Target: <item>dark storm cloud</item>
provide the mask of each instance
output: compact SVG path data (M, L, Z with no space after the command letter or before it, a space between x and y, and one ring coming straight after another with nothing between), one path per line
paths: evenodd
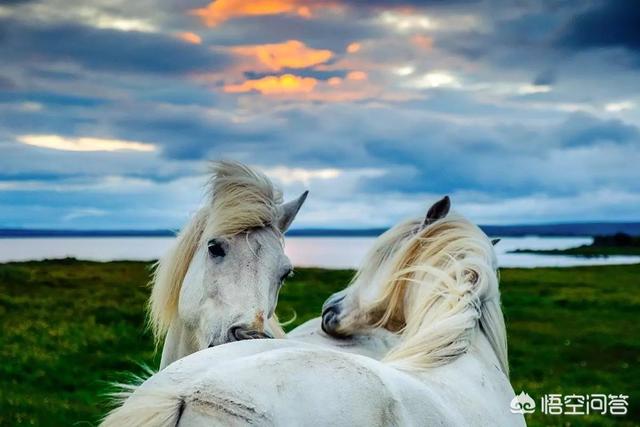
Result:
M355 107L337 106L331 109L290 110L261 116L237 125L228 120L214 120L184 116L127 120L118 124L123 134L158 143L167 159L197 159L213 154L224 157L230 154L247 153L265 166L282 164L307 167L381 168L389 172L383 176L362 181L365 192L436 193L456 191L480 191L503 197L512 197L543 192L550 195L572 194L589 186L596 188L604 183L615 182L606 167L590 170L590 182L577 185L581 178L578 174L574 180L566 180L574 162L601 162L606 157L598 153L610 145L619 146L613 151L626 150L633 153L640 138L638 128L616 120L605 120L584 114L576 114L546 127L532 127L527 125L455 124L425 113L379 107L365 111ZM354 128L352 123L368 123ZM393 128L384 124L394 122ZM611 161L620 162L620 156Z
M573 181L570 176L590 163L601 166L605 160L597 158L603 150L617 153L632 152L640 155L640 136L639 129L616 120L603 120L579 113L556 125L538 130L526 127L452 126L436 119L425 123L430 132L421 132L418 128L410 129L411 123L404 124L407 128L402 138L387 137L367 140L365 144L368 153L379 162L390 166L388 175L371 179L365 182L363 189L373 192L388 191L400 191L412 193L443 193L455 191L479 191L510 197L543 192L549 195L570 194L611 182L612 171L604 167L589 169L589 182L579 175ZM638 185L630 181L620 185L637 189ZM618 166L624 170L624 156L617 158ZM637 174L627 171L624 176L629 178ZM610 144L619 145L614 150Z
M275 15L273 16L262 16L258 18L243 18L230 20L218 26L203 38L208 42L221 45L229 45L279 43L288 40L301 40L311 47L329 49L340 52L351 42L364 39L374 39L383 37L387 31L369 20L354 20L351 16L334 17L327 19L320 18L311 20L285 15Z
M228 118L214 118L184 113L178 113L169 115L164 113L157 113L149 115L135 115L113 120L113 130L116 134L133 139L157 144L162 150L162 154L167 158L177 160L187 160L202 159L217 153L251 150L255 152L267 152L272 143L277 140L277 136L280 131L278 127L258 120L239 124L234 123Z
M5 61L18 62L72 62L90 70L96 70L164 74L174 74L195 71L210 71L218 69L229 63L229 58L222 54L213 52L205 47L186 43L166 35L159 34L94 28L70 23L49 24L45 23L28 23L6 18L0 20L0 55Z
M538 73L543 73L555 66L572 60L570 53L586 52L598 48L624 48L633 60L627 62L627 67L634 68L640 65L640 7L632 1L549 2L517 3L495 1L486 3L486 9L478 8L477 13L487 25L480 30L475 29L443 34L436 40L436 45L444 49L473 61L481 61L507 68L538 69Z
M600 143L611 143L615 144L636 143L640 143L640 133L637 127L623 123L619 120L599 120L584 114L578 114L571 117L558 132L558 138L564 146L573 147L589 146Z
M537 75L533 81L533 84L538 86L547 85L553 85L556 81L556 75L554 71L550 69L546 70L545 70Z
M613 0L611 1L602 1L584 12L577 15L569 21L559 37L559 41L565 45L577 49L612 47L623 47L632 51L640 49L640 7L636 1Z
M100 122L100 118L96 111L91 114L83 114L82 111L85 107L70 107L68 104L65 109L59 108L45 109L45 111L39 111L33 112L27 111L13 110L3 111L0 115L0 142L9 141L13 141L17 135L26 134L53 134L72 135L76 129L97 127Z
M555 13L550 13L545 9L533 8L529 9L494 5L479 14L485 24L484 28L464 30L444 34L436 40L436 45L448 52L475 62L481 62L507 69L525 69L531 72L543 73L564 60L566 55L554 42L554 38L565 21L570 19L576 11L564 9Z
M15 88L15 83L10 79L6 77L0 76L0 90L6 90Z
M264 77L273 75L294 74L300 77L311 77L320 80L327 80L333 77L337 77L344 78L349 70L334 70L328 71L309 69L296 69L284 68L276 73L272 72L256 72L248 71L244 73L245 79L259 79Z

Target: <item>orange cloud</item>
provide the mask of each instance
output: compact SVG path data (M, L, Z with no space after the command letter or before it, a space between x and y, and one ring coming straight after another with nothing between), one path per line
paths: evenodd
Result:
M312 16L311 10L310 8L306 6L301 6L303 7L300 7L296 10L297 14L305 18L310 19Z
M346 78L349 80L366 80L368 76L366 72L360 71L351 71L347 74Z
M361 48L361 44L356 42L355 42L348 45L346 51L349 53L354 53L358 52Z
M324 63L333 56L333 52L329 50L314 49L297 40L290 40L283 43L233 47L232 50L236 54L255 57L263 64L270 68L271 70L278 71L284 68L304 68Z
M268 95L295 94L312 92L318 82L316 79L309 77L301 77L290 74L278 76L267 76L260 79L250 80L245 81L239 84L224 85L224 91L228 93L242 93L254 91L260 92L261 94Z
M191 10L191 14L199 17L205 25L212 27L233 18L245 16L260 16L282 14L296 14L302 17L307 18L311 17L311 11L308 5L304 4L304 0L215 0L205 7Z
M366 79L362 80L334 77L324 81L308 77L303 77L288 74L280 76L268 76L260 79L248 80L238 84L228 84L222 88L226 93L253 93L257 96L263 96L280 100L332 103L337 103L370 100L377 102L382 101L394 102L420 98L420 96L412 92L398 91L388 91L383 87Z
M195 44L201 44L202 40L200 36L192 32L181 32L176 35L178 38L188 43Z
M419 35L415 35L411 38L411 42L417 47L426 50L431 50L433 46L433 38L427 36L421 35L417 34Z

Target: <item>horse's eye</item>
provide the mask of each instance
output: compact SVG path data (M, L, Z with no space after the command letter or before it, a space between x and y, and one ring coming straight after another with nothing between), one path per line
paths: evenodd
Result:
M280 283L282 283L288 278L293 277L293 269L289 269L282 275L280 279Z
M220 257L224 257L226 254L225 250L221 242L215 239L208 242L208 251L211 257L216 258Z

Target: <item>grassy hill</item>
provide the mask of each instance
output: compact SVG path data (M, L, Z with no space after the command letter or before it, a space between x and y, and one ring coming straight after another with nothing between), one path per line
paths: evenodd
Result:
M126 371L141 372L140 362L156 367L158 362L150 335L144 330L144 306L148 293L149 264L136 262L99 263L70 260L0 264L0 360L0 425L93 425L106 410L101 394L105 392L109 381L122 380ZM640 343L637 338L637 322L640 309L640 265L553 269L508 269L502 271L501 285L510 343L511 379L516 391L525 390L538 401L542 395L551 393L574 394L601 393L630 395L630 414L623 418L608 416L541 416L538 412L527 418L529 425L640 425ZM281 292L279 315L284 321L297 312L293 327L319 314L320 305L328 295L344 287L353 272L343 270L299 269Z

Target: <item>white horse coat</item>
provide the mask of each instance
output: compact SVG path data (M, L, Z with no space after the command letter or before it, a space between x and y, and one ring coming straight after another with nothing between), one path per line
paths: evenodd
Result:
M172 364L143 383L105 425L183 426L188 427L252 425L277 426L356 426L524 426L523 416L510 413L509 406L513 393L486 338L480 333L467 353L449 364L420 373L408 373L367 357L289 340L240 341L197 352Z
M381 328L370 329L362 331L356 335L339 339L333 337L325 333L321 328L322 319L319 317L310 320L299 326L287 334L286 338L290 340L330 348L341 351L366 356L376 360L380 360L388 353L390 349L396 346L400 340L400 336L385 329Z

